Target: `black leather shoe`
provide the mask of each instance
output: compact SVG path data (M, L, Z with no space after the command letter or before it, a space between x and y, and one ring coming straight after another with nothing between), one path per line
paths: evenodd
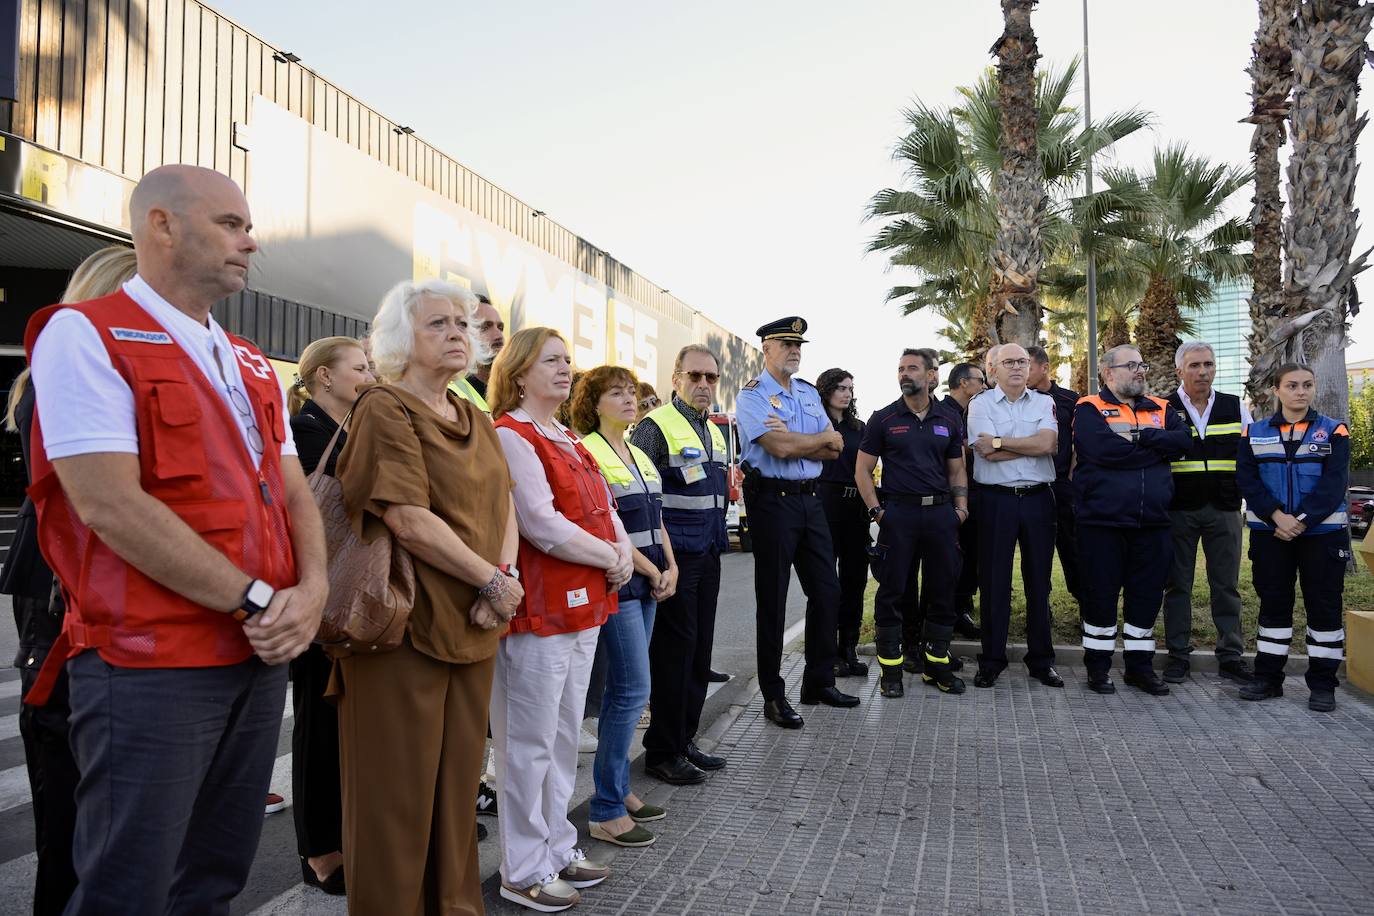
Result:
M724 757L710 754L703 751L694 743L689 743L684 754L687 761L701 770L706 771L714 771L724 768L727 762Z
M1096 693L1106 695L1114 694L1116 690L1115 686L1107 672L1089 672L1088 677L1088 689Z
M1241 687L1239 694L1242 700L1259 701L1283 696L1282 682L1273 682L1256 678L1249 683Z
M1030 677L1051 688L1064 688L1064 682L1062 678L1053 667L1049 667L1041 671L1035 672L1030 672Z
M1172 684L1181 684L1188 678L1190 670L1190 663L1185 659L1170 657L1166 663L1163 673L1163 681Z
M690 785L702 783L707 779L707 774L684 757L680 756L667 761L646 767L646 773L670 785Z
M976 673L974 679L974 686L977 688L990 688L994 686L1000 673L986 669L979 669Z
M708 682L715 683L723 683L727 682L731 679L731 675L710 669L708 675Z
M303 882L317 888L328 894L336 896L345 896L346 889L343 866L339 866L324 880L319 879L310 863L305 858L301 859ZM477 826L481 828L480 822Z
M1124 681L1127 685L1153 696L1162 696L1170 694L1170 688L1156 672L1151 670L1147 672L1135 673L1129 672L1125 674Z
M834 666L834 672L837 677L866 677L869 671L869 664L859 661L855 647L848 646L839 650L839 656Z
M764 711L767 719L780 727L790 729L798 729L804 726L804 720L790 705L786 699L766 701Z
M954 625L954 630L965 638L973 640L981 638L981 629L968 612L960 612L956 618Z
M1244 659L1236 658L1219 663L1219 677L1235 681L1241 684L1248 684L1254 679L1253 671Z
M1330 712L1335 710L1336 704L1333 690L1311 689L1308 705L1310 710L1321 712Z
M860 705L860 698L844 693L833 685L822 688L808 688L803 686L801 691L800 702L805 705L813 705L822 704L838 708L853 708Z

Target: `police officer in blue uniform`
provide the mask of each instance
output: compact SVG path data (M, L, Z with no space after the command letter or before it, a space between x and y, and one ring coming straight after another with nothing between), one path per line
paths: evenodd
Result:
M736 401L737 424L743 445L744 495L754 544L758 674L767 719L784 728L801 728L804 722L787 701L781 669L787 590L793 565L808 599L805 628L806 660L800 696L802 704L851 708L859 705L859 699L834 687L834 665L837 659L837 615L840 593L829 529L816 484L824 461L839 458L843 438L833 427L816 388L797 377L807 321L791 316L759 327L766 369L743 387Z
M1310 407L1316 392L1314 375L1306 366L1287 364L1275 371L1274 393L1282 408L1273 417L1248 424L1237 455L1237 481L1246 502L1254 587L1260 600L1254 679L1239 692L1243 699L1257 701L1282 696L1284 671L1293 636L1294 579L1300 581L1306 611L1307 685L1310 691L1309 709L1322 712L1334 711L1337 670L1344 656L1342 601L1346 565L1351 555L1346 505L1350 448L1347 425Z

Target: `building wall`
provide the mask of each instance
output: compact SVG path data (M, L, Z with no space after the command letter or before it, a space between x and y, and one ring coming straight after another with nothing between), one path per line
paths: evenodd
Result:
M1194 323L1195 330L1190 339L1205 341L1213 346L1217 359L1217 372L1214 387L1223 392L1244 396L1244 385L1250 370L1247 336L1250 330L1250 323L1248 299L1252 290L1247 280L1215 284L1213 295L1204 306L1188 315Z

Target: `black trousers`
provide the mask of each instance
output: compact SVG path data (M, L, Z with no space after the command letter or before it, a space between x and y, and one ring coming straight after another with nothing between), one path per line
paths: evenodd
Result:
M686 553L678 551L675 556L679 571L677 589L673 596L658 605L649 648L652 717L644 736L645 760L647 767L670 761L682 755L696 735L708 685L720 580L720 558L718 553Z
M875 602L875 626L881 634L902 631L903 652L915 652L919 642L948 643L952 635L955 616L954 589L962 565L958 534L959 521L951 503L934 506L919 506L904 502L890 501L886 504L878 539L880 562L879 586ZM926 607L920 633L911 632L904 624L904 610L916 605L913 594L915 573L922 564L924 568L921 592Z
M867 512L862 499L856 496L846 497L837 492L822 490L821 496L831 538L840 589L837 622L838 646L843 647L856 646L862 621L864 595L867 585L869 570L868 548L871 542Z
M1334 689L1338 684L1336 672L1344 656L1342 601L1346 565L1350 556L1349 531L1342 530L1285 541L1268 532L1251 530L1249 552L1252 563L1253 581L1260 600L1255 671L1258 678L1274 683L1281 682L1292 638L1295 582L1301 583L1307 619L1306 641L1308 656L1306 682L1310 689Z
M76 816L75 798L79 772L69 744L69 681L65 671L59 675L47 704L41 707L22 705L19 714L19 727L31 791L37 861L33 908L34 916L57 916L62 913L77 883L71 855ZM13 600L16 618L23 614L49 614L49 600L15 596ZM37 678L43 658L34 653L32 663L21 667L21 697Z
M836 624L840 593L830 532L819 496L812 494L779 494L746 481L744 495L754 544L758 675L761 693L766 701L785 699L785 683L781 674L787 595L794 566L807 599L805 622L805 686L822 688L834 685L834 664L837 657Z
M292 762L293 812L298 854L303 858L324 856L342 850L342 821L338 719L335 706L323 698L333 663L320 646L312 644L304 653L290 662L293 703Z
M1071 483L1067 478L1057 479L1053 487L1056 504L1056 546L1067 589L1072 597L1081 603L1082 599L1082 591L1077 544L1077 530L1075 509Z
M1006 650L1011 612L1013 565L1018 545L1020 549L1022 583L1026 600L1027 668L1036 674L1055 664L1049 600L1054 549L1053 532L1057 515L1053 492L1048 487L1019 496L1009 490L976 485L973 492L973 512L985 522L979 527L980 615L983 648L979 657L979 668L999 672L1007 667Z
M1117 633L1117 602L1122 595L1124 666L1128 673L1152 671L1155 646L1153 630L1162 605L1164 587L1172 562L1173 532L1170 527L1129 528L1082 524L1078 530L1078 544L1084 592L1081 602L1085 667L1090 671L1107 671L1111 665Z

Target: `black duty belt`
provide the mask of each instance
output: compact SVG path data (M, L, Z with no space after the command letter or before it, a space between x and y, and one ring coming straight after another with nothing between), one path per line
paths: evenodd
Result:
M840 482L823 480L817 479L817 488L821 492L833 495L837 495L843 498L860 498L859 492L857 487L852 485L846 485Z
M981 489L1002 492L1021 497L1051 488L1051 483L1041 483L1019 486L1010 486L979 483L975 485Z
M944 504L949 501L949 494L926 495L924 496L916 494L900 493L883 490L882 495L882 502L887 503L922 506L935 506Z
M817 479L797 480L791 480L763 477L759 477L751 483L761 491L781 495L814 495L817 491Z

